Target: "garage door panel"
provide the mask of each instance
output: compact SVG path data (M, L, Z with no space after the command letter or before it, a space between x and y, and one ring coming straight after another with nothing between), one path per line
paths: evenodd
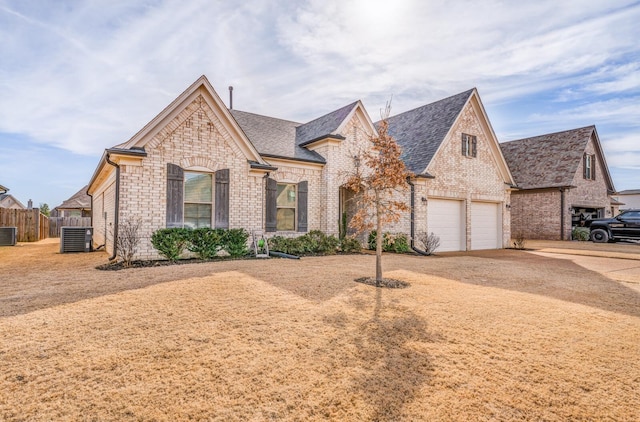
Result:
M494 203L476 202L472 202L471 207L471 250L502 248L502 229L500 209L500 204Z
M440 238L440 247L436 250L440 252L451 251L458 251L466 249L464 209L464 202L456 200L434 199L430 198L428 202L428 208L427 221L429 233L433 233Z

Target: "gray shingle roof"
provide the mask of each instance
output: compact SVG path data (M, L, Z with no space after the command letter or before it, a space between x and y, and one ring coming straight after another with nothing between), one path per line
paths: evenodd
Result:
M305 143L334 133L351 112L358 102L357 101L305 124L236 110L229 110L234 118L261 155L291 158L321 163L325 163L325 159L319 154L300 146Z
M88 194L86 193L88 186L85 186L77 192L71 197L66 200L55 208L59 209L91 209L91 200Z
M299 126L296 130L296 144L300 145L327 135L335 134L335 132L356 106L358 102L357 101L350 104L307 123Z
M633 189L629 190L625 190L617 192L617 194L628 195L635 195L640 194L640 189Z
M502 143L500 146L518 187L522 189L530 189L571 186L575 175L579 167L588 142L595 130L594 126L580 128Z
M430 162L474 90L474 88L461 93L388 118L389 128L389 134L394 137L403 150L402 158L408 169L417 174L423 173Z

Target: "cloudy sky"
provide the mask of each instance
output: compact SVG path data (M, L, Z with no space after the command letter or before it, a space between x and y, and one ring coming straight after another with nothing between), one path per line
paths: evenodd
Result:
M504 0L467 1L449 0L242 0L98 0L84 1L0 0L0 183L22 202L47 203L53 208L88 182L104 149L126 141L201 75L205 74L223 99L227 99L227 86L234 85L234 108L302 122L319 116L360 98L375 121L386 101L393 95L392 115L477 86L498 139L505 141L596 124L616 189L640 189L640 1L610 0L539 0L531 2Z

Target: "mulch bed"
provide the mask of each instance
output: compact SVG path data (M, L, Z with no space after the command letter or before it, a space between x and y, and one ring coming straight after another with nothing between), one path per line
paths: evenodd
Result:
M393 289L400 288L406 288L410 286L410 284L406 282L400 280L387 278L383 278L379 283L376 282L376 278L372 277L361 277L363 278L358 278L353 281L377 287L389 288Z

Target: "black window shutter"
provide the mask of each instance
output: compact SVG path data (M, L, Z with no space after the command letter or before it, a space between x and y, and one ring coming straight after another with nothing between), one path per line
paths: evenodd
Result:
M266 180L266 188L265 211L265 232L275 232L277 229L277 183L274 179L268 178Z
M586 179L587 179L587 153L583 154L583 178Z
M477 138L478 137L475 136L471 137L472 145L472 155L473 157L477 157Z
M215 228L229 229L229 169L220 169L215 174Z
M308 217L308 181L303 181L298 183L297 188L297 193L298 197L297 202L297 220L298 232L308 232L308 225L307 221Z
M175 227L183 227L183 194L184 172L182 168L175 164L167 163L167 190L166 213L166 225L168 228Z
M594 180L596 179L596 160L595 162L596 157L595 154L593 155L591 155L591 179Z

